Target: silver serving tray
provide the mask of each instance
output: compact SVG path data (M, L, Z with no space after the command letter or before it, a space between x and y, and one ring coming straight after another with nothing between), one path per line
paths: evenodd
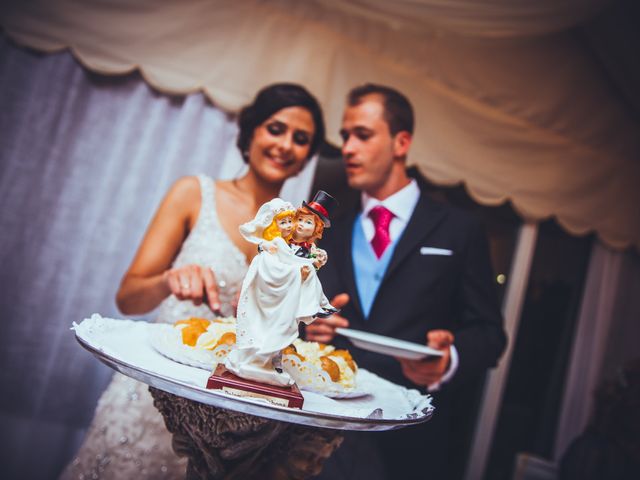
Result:
M344 430L371 431L380 431L396 429L423 423L429 420L433 415L434 407L421 405L422 409L409 412L402 418L382 418L380 409L374 409L365 417L349 416L283 407L248 398L234 397L215 390L211 390L158 373L128 362L91 341L78 334L78 326L75 326L76 338L80 345L90 352L104 364L125 375L169 393L217 407L276 420L316 427ZM86 321L98 319L112 322L143 323L124 320L116 320L99 317L95 315ZM152 352L160 358L165 359L158 352ZM152 350L151 345L140 347ZM405 387L394 386L401 390ZM389 383L380 379L381 382Z

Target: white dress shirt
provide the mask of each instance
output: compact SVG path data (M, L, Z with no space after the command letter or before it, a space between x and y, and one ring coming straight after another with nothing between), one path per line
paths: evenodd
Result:
M411 179L410 183L397 192L381 201L370 196L363 192L361 198L362 209L361 222L365 237L370 243L375 234L375 226L373 221L369 216L369 211L380 204L393 213L393 217L389 226L390 239L392 243L396 242L398 238L402 235L417 204L420 197L420 190L415 179ZM449 367L442 377L440 381L434 383L427 386L427 391L437 391L443 383L448 382L454 375L459 365L458 354L456 349L453 344L450 349L450 362Z

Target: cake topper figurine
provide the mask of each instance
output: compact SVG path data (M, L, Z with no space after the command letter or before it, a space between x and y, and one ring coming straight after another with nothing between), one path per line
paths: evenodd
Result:
M253 220L240 226L240 232L245 239L258 245L259 252L251 263L243 283L238 306L236 333L237 337L236 346L227 356L225 363L227 370L242 378L272 385L285 386L293 384L292 378L280 368L281 351L298 338L298 326L300 322L310 324L317 316L327 316L338 311L329 304L315 271L327 262L326 253L315 246L315 241L321 237L323 228L330 226L329 216L336 203L330 195L320 191L312 201L297 210L289 202L276 198L262 205Z

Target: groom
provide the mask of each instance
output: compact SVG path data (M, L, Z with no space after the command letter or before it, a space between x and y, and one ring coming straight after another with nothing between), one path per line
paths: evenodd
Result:
M466 213L430 200L406 174L406 160L412 141L414 121L412 107L404 95L389 87L368 84L354 89L349 93L340 133L343 140L342 153L349 186L361 193L359 208L336 220L322 244L331 260L319 273L326 292L335 307L342 308L341 314L318 320L306 328L306 338L349 349L360 366L396 383L433 394L436 410L432 420L423 425L389 432L347 434L343 447L326 464L322 478L450 478L449 445L451 402L459 387L482 377L487 369L495 365L505 346L506 340L494 285L486 238L478 221ZM433 360L404 360L357 349L333 333L337 326L358 329L428 345L443 351L443 356Z

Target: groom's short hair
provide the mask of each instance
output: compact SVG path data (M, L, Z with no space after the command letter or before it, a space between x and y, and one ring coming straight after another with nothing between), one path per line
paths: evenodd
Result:
M389 127L390 132L392 136L402 131L406 131L413 135L414 127L414 115L413 108L407 97L395 89L391 87L376 84L368 83L351 89L347 97L347 102L349 106L355 106L359 104L365 96L372 95L378 95L382 97L384 109L384 117Z

